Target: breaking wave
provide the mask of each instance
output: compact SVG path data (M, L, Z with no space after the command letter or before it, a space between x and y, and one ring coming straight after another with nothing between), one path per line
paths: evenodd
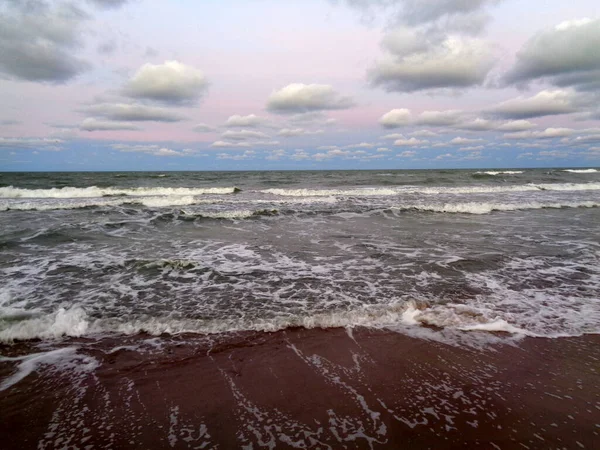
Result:
M390 208L394 210L409 210L426 211L440 213L487 214L496 211L511 211L541 209L580 208L591 208L600 206L600 202L588 201L581 202L547 203L532 202L514 203L479 203L475 202L461 203L433 204L420 204L397 206Z
M238 188L234 187L194 188L146 187L128 188L102 188L94 186L83 188L69 187L45 189L26 189L9 186L0 188L0 198L59 198L63 199L72 198L92 198L103 197L126 196L193 196L210 194L217 195L233 194L242 191Z

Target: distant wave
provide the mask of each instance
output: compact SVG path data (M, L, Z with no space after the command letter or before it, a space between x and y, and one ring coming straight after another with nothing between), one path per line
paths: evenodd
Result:
M488 214L494 211L513 211L539 209L582 208L587 208L600 207L600 202L585 201L583 202L545 203L534 202L512 203L480 203L476 202L460 203L434 204L423 204L405 205L392 207L393 210L412 210L442 213L484 214Z
M494 176L501 175L508 175L521 174L525 172L521 171L482 171L484 172L479 171L474 173L476 174L482 174Z
M26 189L9 186L0 188L0 198L90 198L120 196L192 196L210 194L215 194L219 195L232 194L240 191L240 189L235 187L191 188L151 187L123 188L102 188L94 186L83 188L69 187L45 189Z
M599 171L596 169L591 168L593 169L566 169L562 170L565 172L574 173L585 174L592 173L596 173Z

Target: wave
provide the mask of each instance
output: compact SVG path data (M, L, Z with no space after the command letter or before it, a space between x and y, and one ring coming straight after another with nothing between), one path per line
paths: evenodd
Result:
M126 205L140 205L152 208L157 208L173 206L185 206L202 203L204 202L191 196L167 196L165 197L138 197L133 199L130 197L114 197L94 198L75 200L68 200L63 202L57 201L48 202L32 201L0 201L0 211L14 210L27 211L31 210L42 211L54 210L77 209L100 207L114 207Z
M527 329L527 325L512 324L508 319L510 314L504 317L497 313L462 304L430 305L423 301L408 300L382 305L365 305L350 310L346 309L302 315L285 315L269 318L184 319L166 316L160 317L141 316L127 319L119 318L91 318L82 307L61 308L53 313L44 315L23 314L23 321L6 321L0 315L0 342L8 343L36 339L59 339L65 337L104 336L113 334L130 335L145 333L156 336L163 335L196 334L205 335L251 331L270 332L299 327L313 329L368 327L375 328L422 327L469 332L502 332L518 336L551 337L577 336L588 333L598 333L600 330L572 330L568 332L554 331L542 334Z
M592 173L596 173L599 171L596 169L564 169L563 172L575 173L584 174Z
M484 172L479 171L474 174L487 175L495 176L500 175L508 175L521 174L525 172L521 171L482 171Z
M242 191L236 187L193 188L151 187L123 188L102 188L94 186L83 188L69 187L45 189L26 189L9 186L0 188L0 198L58 198L62 199L75 198L90 198L124 196L194 196L211 194L216 195L223 195L236 193Z
M424 187L410 186L391 188L334 189L267 189L259 192L280 196L301 197L342 196L354 197L369 196L397 196L403 194L458 194L481 193L517 192L538 191L571 191L600 190L600 183L596 182L588 183L547 183L516 185L490 186L429 187Z
M390 209L394 210L408 211L412 210L442 213L484 214L488 214L494 211L511 211L543 209L580 208L587 208L600 207L600 202L586 201L581 202L545 203L534 202L512 203L488 203L484 202L480 203L475 202L461 203L433 204L419 204L395 206Z

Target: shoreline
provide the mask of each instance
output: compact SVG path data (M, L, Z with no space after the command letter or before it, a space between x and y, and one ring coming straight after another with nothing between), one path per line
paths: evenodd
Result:
M0 393L0 434L7 437L2 446L7 449L80 447L147 448L359 448L598 448L600 441L600 334L569 338L525 338L479 349L450 345L383 330L356 328L350 333L345 329L310 329L296 328L270 333L242 333L226 336L151 336L113 337L97 341L82 338L61 340L62 353L54 358L55 364L40 364L28 375ZM0 354L14 357L40 345L23 342L0 346ZM13 376L22 360L0 363L0 384Z

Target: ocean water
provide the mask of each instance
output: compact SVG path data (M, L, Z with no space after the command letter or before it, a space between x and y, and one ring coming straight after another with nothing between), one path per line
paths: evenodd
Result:
M400 332L444 335L445 331L482 335L499 330L515 336L563 337L600 332L600 170L591 169L492 170L101 173L0 173L0 342L33 339L52 341L66 337L98 338L145 333L153 335L187 333L202 335L241 331L273 331L293 327L386 327Z

